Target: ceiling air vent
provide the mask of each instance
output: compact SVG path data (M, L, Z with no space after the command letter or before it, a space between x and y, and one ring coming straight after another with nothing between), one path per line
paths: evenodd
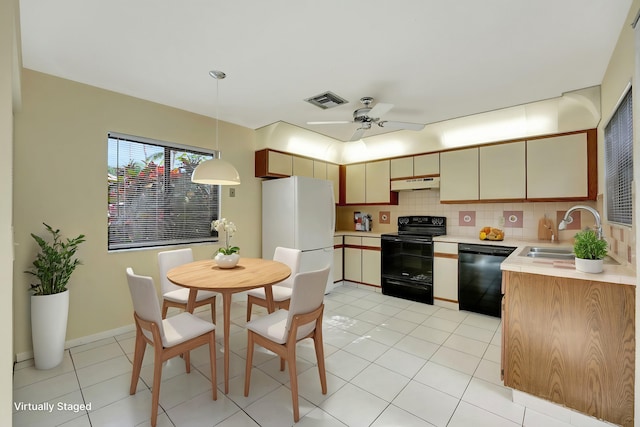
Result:
M327 109L331 108L347 103L348 101L333 93L330 91L326 92L304 100L318 107L323 109Z

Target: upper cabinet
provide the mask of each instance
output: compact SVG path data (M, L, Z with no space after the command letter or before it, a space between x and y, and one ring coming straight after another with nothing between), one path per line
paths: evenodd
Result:
M344 204L398 204L398 199L397 194L390 191L390 160L383 160L365 163L353 164L347 165L343 167L344 173Z
M541 200L563 198L581 200L596 198L597 188L595 165L596 159L595 138L595 130L592 136L588 133L578 133L547 138L536 139L527 141L527 199L536 199ZM590 138L594 139L590 145Z
M395 158L390 160L390 177L392 180L397 179L418 177L431 176L436 176L440 174L440 153L427 154L407 157Z
M518 142L479 147L479 198L483 200L517 199L522 201L526 196L525 150L525 141Z
M417 177L426 176L432 176L440 174L440 153L432 153L430 154L419 155L413 157L413 176Z
M348 165L345 168L345 204L362 204L366 203L366 167L364 163Z
M334 197L336 203L338 203L340 199L340 177L339 166L331 163L326 164L327 175L327 179L332 181L333 185Z
M255 177L287 177L293 175L293 155L273 150L264 149L255 152Z
M292 156L292 165L293 163L292 171L294 176L299 176L314 177L314 160L309 158L302 157L296 156Z
M479 199L479 149L476 147L466 149L444 152L440 153L440 197L441 201L470 201Z

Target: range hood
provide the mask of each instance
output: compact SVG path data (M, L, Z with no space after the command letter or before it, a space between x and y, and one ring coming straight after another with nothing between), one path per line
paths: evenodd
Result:
M440 186L440 177L430 177L426 178L414 178L402 180L391 180L391 191L404 191L417 190L439 188Z

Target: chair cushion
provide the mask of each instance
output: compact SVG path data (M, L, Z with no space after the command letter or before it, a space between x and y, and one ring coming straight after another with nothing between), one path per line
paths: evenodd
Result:
M182 288L177 290L171 291L163 294L163 298L173 302L186 304L188 300L189 293L189 289L185 288ZM201 301L212 297L216 295L216 293L208 291L197 291L196 301Z
M274 285L272 287L273 297L274 301L280 302L291 298L292 288L281 286ZM261 299L266 300L266 297L264 288L256 288L248 292L247 294Z
M164 331L163 344L164 347L172 347L179 344L209 332L215 329L215 325L208 321L202 319L189 313L181 313L177 315L163 320L163 327Z
M275 312L262 317L256 318L246 324L247 328L252 331L269 339L270 340L279 344L284 344L286 341L286 327L288 314L288 310L277 310Z

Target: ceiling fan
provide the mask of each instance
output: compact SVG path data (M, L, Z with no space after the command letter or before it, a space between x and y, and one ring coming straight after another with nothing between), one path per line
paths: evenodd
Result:
M385 103L376 103L375 106L371 107L374 99L371 97L364 97L359 100L365 106L358 109L353 112L353 120L349 121L318 121L306 122L311 125L336 124L360 123L360 127L354 133L348 141L355 141L360 139L364 134L374 123L383 128L387 128L397 130L413 130L418 131L423 129L425 125L416 123L380 120L382 116L392 109L394 105Z

